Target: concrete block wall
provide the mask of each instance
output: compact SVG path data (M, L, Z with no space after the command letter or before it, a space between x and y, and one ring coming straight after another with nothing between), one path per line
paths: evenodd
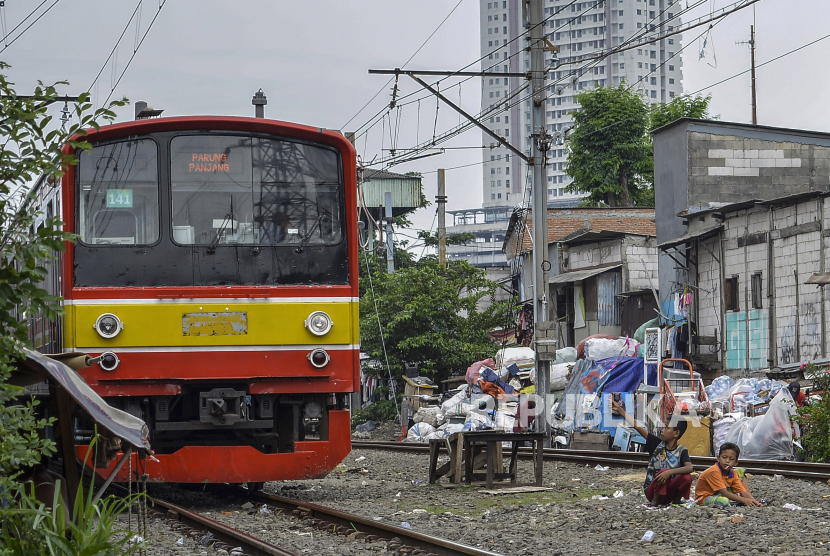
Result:
M708 250L702 247L698 253L698 290L696 300L698 304L698 334L704 336L715 336L719 338L723 328L721 321L721 307L722 287L719 264L712 254L719 256L719 237L715 237L702 243Z
M621 240L611 240L609 241L571 246L569 250L569 262L568 271L577 270L583 268L589 268L608 264L621 262Z
M717 134L691 130L688 134L689 206L705 206L712 202L739 202L753 198L762 199L774 199L790 194L812 190L825 191L830 187L830 148L819 144L795 142L783 134L768 133L770 140L727 134Z
M624 239L623 247L625 251L625 257L628 283L625 283L626 273L623 274L624 278L623 289L627 291L647 290L653 286L657 289L658 279L658 252L655 238L629 238Z

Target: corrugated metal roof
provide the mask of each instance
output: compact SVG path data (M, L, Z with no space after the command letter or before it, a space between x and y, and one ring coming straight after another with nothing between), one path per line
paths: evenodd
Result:
M581 281L590 277L609 271L619 269L621 264L611 265L611 266L582 270L578 270L560 274L550 278L549 283L553 284L562 283L567 283Z
M670 240L658 245L659 249L664 249L688 242L688 241L706 236L722 229L724 225L718 224L708 226L696 231L691 231L677 238Z

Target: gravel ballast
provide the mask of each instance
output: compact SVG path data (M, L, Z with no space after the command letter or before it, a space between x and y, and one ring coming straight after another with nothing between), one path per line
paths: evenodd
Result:
M773 554L812 555L830 552L830 485L802 480L750 476L750 486L756 498L772 497L772 507L760 508L737 507L729 509L672 507L655 511L638 507L647 503L642 491L645 468L610 469L606 471L570 463L545 462L544 486L552 490L532 493L491 495L482 493L480 486L448 488L427 484L428 455L374 450L356 450L324 480L266 483L265 491L362 515L396 525L406 522L415 530L508 555L569 554ZM532 482L532 461L519 461L519 482ZM648 530L654 531L655 541L644 545L639 542ZM804 508L793 512L781 507L788 502ZM621 490L625 496L614 499L613 494ZM609 496L607 500L594 500L593 496Z
M683 554L747 556L756 554L809 555L830 553L830 485L802 480L751 476L749 484L756 498L773 498L772 507L720 509L674 506L656 511L642 508L646 501L641 491L645 468L619 468L601 471L592 466L546 461L543 480L546 491L494 495L482 493L483 486L446 488L446 479L438 485L427 485L427 454L356 449L325 479L266 483L264 492L330 507L396 526L406 523L415 530L506 555ZM388 554L385 541L370 542L322 531L293 515L257 513L258 506L242 508L247 500L207 489L151 485L151 494L183 506L298 554L335 555ZM150 522L151 536L150 555L215 554L214 550L198 546L196 539L185 536L183 547L175 544L183 535L171 529L169 522L154 517ZM532 482L532 461L519 461L519 482ZM654 541L645 545L639 541L647 531L654 531ZM799 512L782 508L786 502L802 507Z

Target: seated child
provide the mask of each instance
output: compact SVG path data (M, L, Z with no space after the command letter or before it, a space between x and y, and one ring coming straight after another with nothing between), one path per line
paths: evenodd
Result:
M735 469L740 453L740 449L736 444L728 442L720 446L716 464L704 471L697 480L695 502L700 505L708 505L726 507L734 505L761 506L765 504L755 499L742 481L743 469Z
M649 433L646 428L636 422L634 418L626 413L623 406L612 400L612 409L618 413L646 439L646 449L651 455L644 484L644 488L647 498L652 505L664 505L681 502L681 498L690 498L693 467L686 447L677 443L687 429L687 421L678 419L673 426L664 426L659 437Z

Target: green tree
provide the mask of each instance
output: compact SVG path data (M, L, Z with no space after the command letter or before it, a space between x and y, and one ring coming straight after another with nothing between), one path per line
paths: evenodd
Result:
M583 191L589 193L587 203L595 205L602 202L612 206L654 206L653 175L653 146L651 131L684 117L704 119L709 117L708 108L711 97L678 97L668 104L656 104L650 107L640 93L627 87L624 83L614 88L598 88L578 94L576 99L581 109L574 113L574 128L569 140L569 156L565 171L575 179L567 190L571 192Z
M434 256L425 257L410 267L388 274L382 267L382 262L368 254L369 267L371 271L371 286L365 260L362 261L360 315L361 347L372 359L386 363L378 320L382 328L390 369L398 377L404 372L405 363L420 363L421 374L439 379L447 377L451 372L466 369L472 362L493 356L498 346L491 341L489 334L496 327L504 324L510 308L510 302L494 300L498 285L487 278L483 270L474 268L465 261L453 262L443 269ZM486 300L492 303L485 308L480 308L480 302Z
M62 312L61 298L50 295L41 286L47 274L46 267L55 260L55 254L65 250L65 242L73 238L61 230L62 222L58 219L48 219L35 231L35 226L39 213L37 202L45 188L60 182L65 167L75 163L72 157L61 152L64 143L80 149L88 148L89 144L82 140L68 140L76 133L84 135L83 129L98 126L98 122L114 120L115 114L111 107L123 105L126 101L116 101L105 108L94 110L87 94L82 94L72 107L76 123L64 129L55 125L48 111L58 95L56 87L65 83L50 85L39 84L29 96L19 96L5 75L0 74L0 133L4 137L0 147L0 438L0 489L13 488L15 475L20 468L38 463L43 455L54 453L54 442L39 437L37 432L49 423L37 417L35 401L25 398L23 390L8 383L12 370L13 359L25 357L23 347L29 345L26 315L39 314L52 320ZM0 61L0 72L10 67Z
M649 127L650 131L671 123L682 118L709 119L708 107L711 100L711 96L702 97L698 95L694 97L683 95L666 104L655 104L651 109Z
M468 232L462 232L464 233L450 234L446 236L446 245L465 245L470 242L475 240L475 234ZM424 244L428 247L438 247L438 237L437 232L433 233L422 229L417 236L424 241Z
M645 101L636 91L628 89L624 83L612 88L603 87L580 93L575 97L581 109L573 113L574 129L570 136L568 160L566 164L566 172L574 179L568 188L569 192L583 191L589 194L587 201L593 204L604 202L611 206L631 206L651 184L643 177L649 173L649 140L648 136L649 110Z

